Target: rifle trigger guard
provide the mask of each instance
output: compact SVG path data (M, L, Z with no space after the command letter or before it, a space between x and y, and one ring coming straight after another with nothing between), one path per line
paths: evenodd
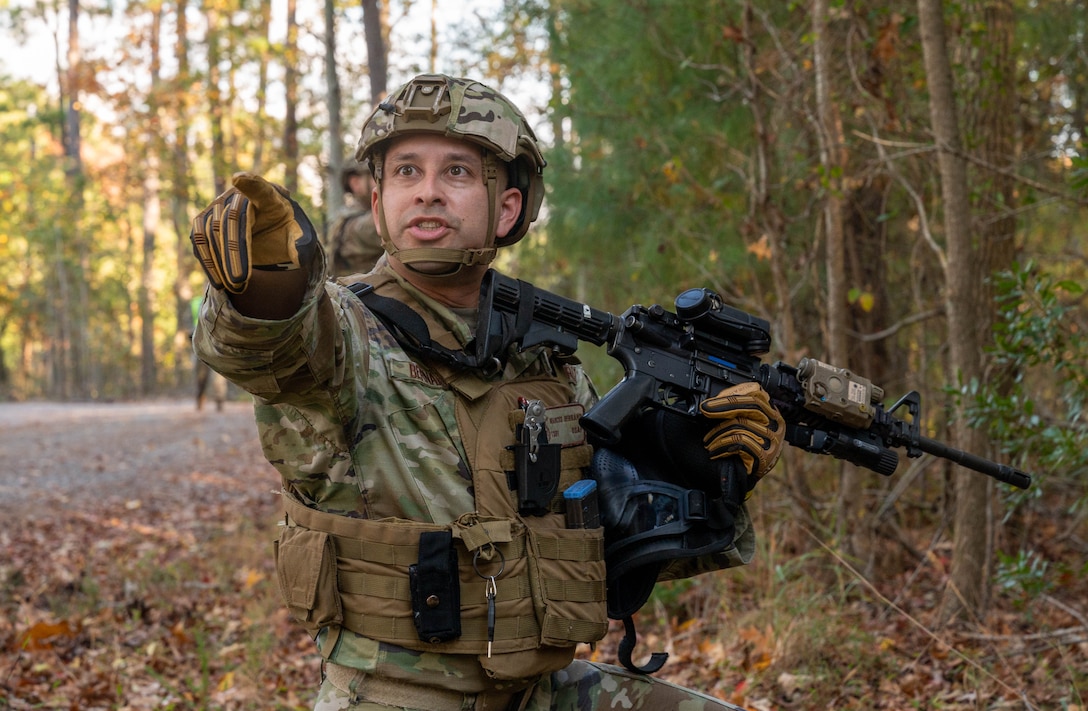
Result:
M493 377L497 375L502 371L503 365L501 361L497 356L494 356L489 359L479 364L479 369L485 377Z

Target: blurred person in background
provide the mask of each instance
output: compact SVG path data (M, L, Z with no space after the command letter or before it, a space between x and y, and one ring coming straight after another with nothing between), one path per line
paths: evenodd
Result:
M341 173L342 186L349 203L329 227L324 245L330 276L342 277L369 272L384 251L371 213L371 198L374 182L368 166L351 156L345 163Z

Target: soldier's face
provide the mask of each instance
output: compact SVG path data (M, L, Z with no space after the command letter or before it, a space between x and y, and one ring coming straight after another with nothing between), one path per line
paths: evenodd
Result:
M431 134L402 136L391 143L384 155L381 202L390 239L399 249L434 247L461 249L477 249L491 244L495 235L505 235L512 227L520 211L522 194L514 188L503 189L496 197L497 220L493 234L488 234L488 193L483 174L483 157L479 148L468 142ZM449 270L449 264L435 264L435 273ZM426 263L413 262L413 269L426 271ZM376 213L379 208L376 191L371 200Z

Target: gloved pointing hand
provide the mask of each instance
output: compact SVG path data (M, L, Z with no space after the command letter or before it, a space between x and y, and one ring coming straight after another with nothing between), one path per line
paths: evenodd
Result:
M751 491L760 478L772 469L779 457L785 434L785 421L770 402L768 394L756 382L748 382L724 389L719 394L704 401L700 406L701 414L718 422L704 438L704 444L713 460L736 455L740 458L748 475L747 491Z
M240 172L232 177L232 187L217 197L211 205L194 218L190 237L195 254L213 286L237 294L245 291L253 268L276 270L297 269L311 258L316 244L316 233L310 221L296 201L291 199L286 189L252 173Z

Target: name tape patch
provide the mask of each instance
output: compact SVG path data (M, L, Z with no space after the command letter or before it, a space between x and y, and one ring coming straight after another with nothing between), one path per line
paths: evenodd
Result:
M548 443L559 444L565 447L579 446L585 444L586 434L578 422L586 410L578 402L565 405L546 408L545 414L545 426L547 430Z

